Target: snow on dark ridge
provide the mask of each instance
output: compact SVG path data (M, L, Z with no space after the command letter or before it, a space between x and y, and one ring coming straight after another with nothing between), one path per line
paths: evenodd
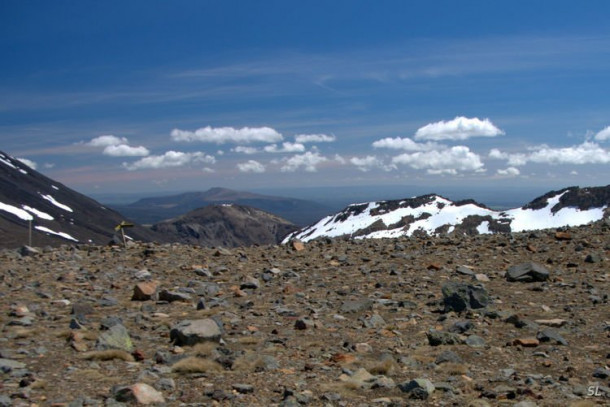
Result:
M117 212L102 208L99 203L47 177L8 154L0 152L0 231L0 247L9 248L29 243L30 221L32 233L32 244L36 246L56 246L67 243L82 242L89 242L97 244L107 244L113 237L116 225L127 219ZM128 231L137 240L166 242L168 238L137 225Z
M377 238L391 238L422 233L431 235L440 234L479 234L520 232L530 230L554 228L566 226L578 226L599 220L604 217L610 203L610 186L605 187L587 188L570 187L559 191L553 191L536 199L526 206L505 211L495 211L473 200L464 200L456 202L435 194L406 199L355 204L349 206L337 214L328 216L316 223L288 236L284 242L294 238L307 241L322 237Z

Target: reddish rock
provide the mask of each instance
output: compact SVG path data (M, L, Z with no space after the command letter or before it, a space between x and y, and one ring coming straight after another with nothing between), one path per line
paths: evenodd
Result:
M520 345L524 347L537 347L539 344L539 340L535 338L518 338L513 341L514 346L515 345Z
M134 288L133 297L132 295L132 300L137 301L144 301L151 300L156 291L158 287L158 281L148 281L146 282L141 282L137 284Z
M306 248L305 247L304 243L299 240L292 240L290 244L295 251L302 251Z
M162 394L149 385L142 383L136 383L136 384L119 388L116 392L115 397L117 401L126 402L133 402L139 404L146 405L162 403L166 403Z
M556 232L555 234L555 238L558 240L571 240L572 238L571 234L568 232Z

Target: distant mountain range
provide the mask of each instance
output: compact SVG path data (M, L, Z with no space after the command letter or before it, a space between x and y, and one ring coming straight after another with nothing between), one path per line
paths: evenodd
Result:
M323 237L374 238L389 238L419 234L468 234L503 233L581 225L609 217L610 186L584 188L572 187L550 192L522 207L504 211L495 211L472 200L454 202L441 196L433 194L407 199L353 204L336 214L327 216L316 223L291 234L284 241L296 238L305 241Z
M431 194L408 199L381 201L349 205L343 211L327 216L323 206L308 201L262 195L219 188L199 193L188 193L166 197L142 199L131 206L135 213L157 212L151 219L162 217L166 221L156 222L150 227L142 227L136 223L125 231L128 237L139 241L177 242L207 246L235 247L239 246L273 244L296 238L305 241L323 237L372 238L388 238L421 234L453 234L506 233L584 224L610 217L610 186L584 188L572 187L550 192L521 207L504 211L493 210L472 200L454 202L439 195ZM0 247L17 247L28 244L31 236L32 245L39 246L82 243L105 244L116 239L115 225L131 219L127 210L125 216L41 174L5 153L0 152ZM286 216L277 216L282 213L291 215L291 219L312 220L309 226L300 229Z
M311 201L282 197L257 194L243 191L238 191L217 187L204 192L191 192L168 196L153 197L141 199L132 204L124 205L111 205L114 209L137 222L143 224L152 224L177 217L195 209L211 205L226 204L233 204L252 207L267 212L272 213L300 226L304 226L312 223L327 215L331 211L328 207Z

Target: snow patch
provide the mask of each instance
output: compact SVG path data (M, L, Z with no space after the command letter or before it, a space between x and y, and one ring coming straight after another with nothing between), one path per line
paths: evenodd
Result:
M1 162L6 165L14 169L19 169L9 161L5 159L7 157L3 156L0 158L0 162Z
M42 195L41 193L42 198L46 199L54 205L64 210L69 212L73 212L73 210L69 207L66 205L62 204L55 200L52 196L48 195Z
M50 215L46 213L30 207L26 205L22 205L22 208L27 211L33 214L42 219L49 220L54 220L54 218Z
M33 216L25 210L21 209L17 207L0 202L0 210L2 210L10 213L18 217L23 220L28 221L29 221L33 220Z
M67 233L61 232L56 232L50 229L43 226L35 226L35 229L47 233L62 237L63 238L77 242L79 241Z

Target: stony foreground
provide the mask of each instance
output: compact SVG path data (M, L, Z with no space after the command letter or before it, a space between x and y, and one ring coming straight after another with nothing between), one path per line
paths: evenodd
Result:
M600 223L585 227L523 234L351 241L332 240L227 250L178 245L135 244L126 248L86 246L0 252L0 406L162 404L168 405L313 406L395 406L418 405L455 406L585 406L610 404L610 338L609 273L610 227Z

